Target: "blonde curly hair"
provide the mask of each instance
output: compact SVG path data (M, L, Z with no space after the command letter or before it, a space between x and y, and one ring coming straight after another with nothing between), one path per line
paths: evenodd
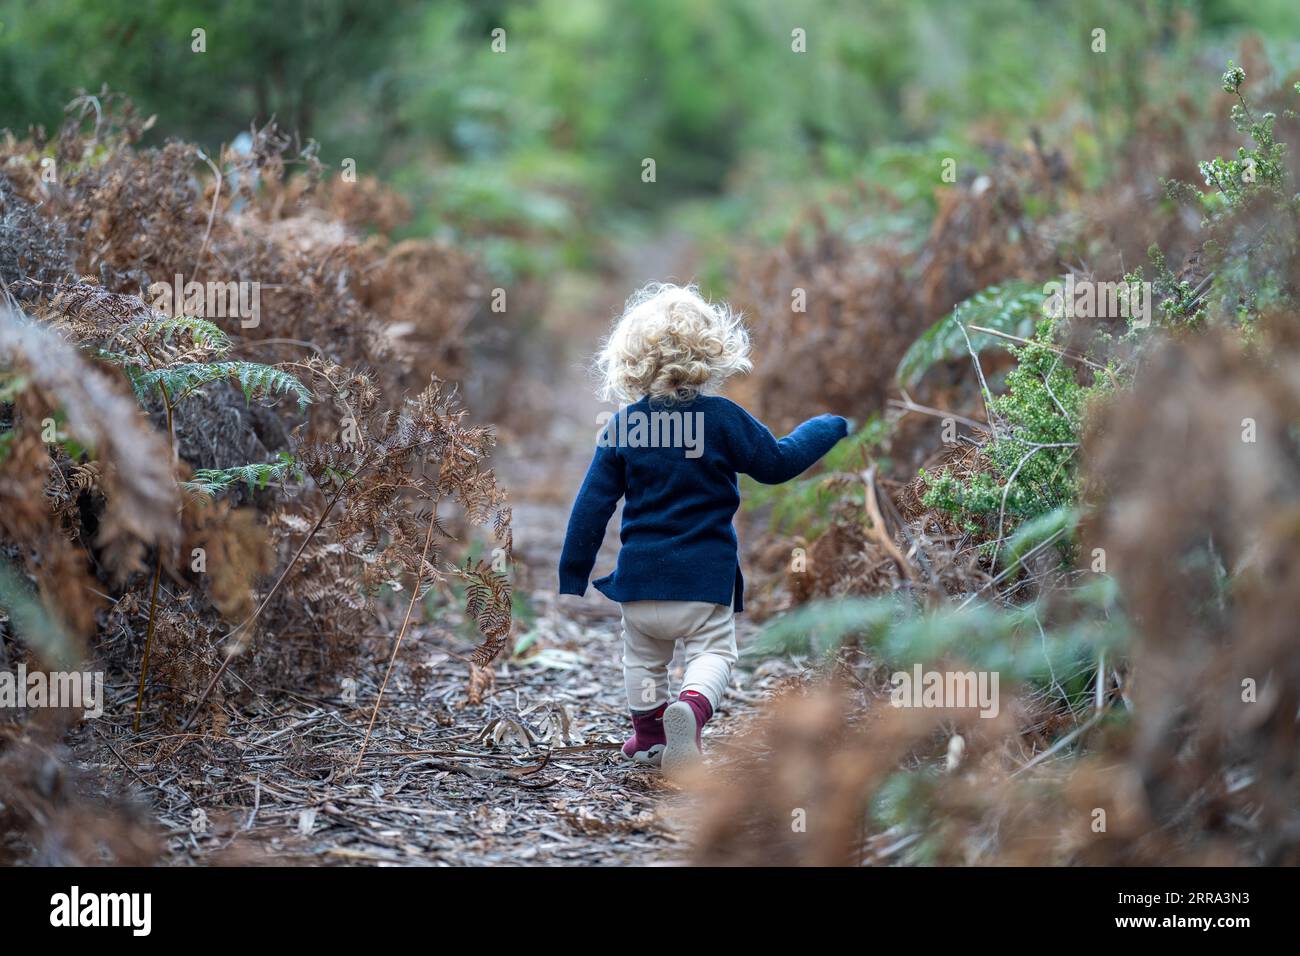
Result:
M725 304L711 304L702 297L695 285L681 286L665 283L650 283L632 295L596 358L596 370L600 380L599 394L603 400L634 402L645 396L670 402L686 402L701 394L717 390L730 375L751 370L748 333L741 314L732 312Z

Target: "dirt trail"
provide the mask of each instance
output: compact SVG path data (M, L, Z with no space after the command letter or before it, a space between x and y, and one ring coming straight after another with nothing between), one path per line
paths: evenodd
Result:
M592 455L601 409L583 367L628 293L648 279L692 279L690 246L671 232L630 249L621 269L604 279L574 272L558 275L538 330L502 385L504 398L527 406L504 425L494 466L512 497L521 654L466 685L465 635L451 618L415 628L403 646L363 761L357 759L388 652L371 659L352 687L318 697L288 688L224 706L225 723L212 734L134 736L128 724L133 687L111 687L106 719L85 725L70 744L87 777L110 780L136 796L155 833L160 825L169 862L431 865L533 864L665 864L687 860L688 800L667 786L657 772L631 766L618 751L628 729L621 674L618 608L593 589L583 598L556 597L556 567L570 504ZM738 668L731 693L706 732L706 751L727 753L727 737L789 666L772 663L755 672ZM613 567L619 522L614 516L596 574ZM40 862L61 862L59 845L38 850ZM752 627L742 615L739 636L744 645ZM115 832L141 835L118 820Z
M551 292L550 305L541 322L541 333L553 347L544 351L551 361L526 368L536 393L543 390L548 410L545 427L504 436L495 465L511 493L514 510L515 555L521 583L538 615L531 629L557 659L573 661L574 667L553 669L545 683L556 699L572 701L578 722L590 721L590 735L619 743L628 731L621 675L621 635L618 607L593 588L582 598L556 596L556 569L572 499L589 463L603 413L614 408L597 400L587 364L630 292L652 280L685 282L694 279L693 252L686 236L669 231L626 249L616 273L599 281L578 273L560 276ZM665 787L657 774L628 766L614 749L596 767L602 782L587 789L582 798L602 802L607 794L621 793L631 801L622 808L636 816L608 819L590 828L594 843L578 852L613 862L671 862L681 857L682 799ZM729 725L750 711L760 694L749 695L738 687L710 727L710 743L720 743ZM592 578L611 570L616 557L621 508L611 521ZM742 645L752 630L743 616L739 621ZM682 662L676 658L672 670L674 683L680 679ZM629 826L641 839L628 839Z

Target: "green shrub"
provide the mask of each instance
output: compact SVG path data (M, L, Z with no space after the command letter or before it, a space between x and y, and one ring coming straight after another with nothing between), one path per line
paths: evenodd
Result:
M1221 80L1222 91L1238 97L1230 112L1231 123L1249 141L1237 149L1236 158L1217 157L1197 164L1208 192L1182 181L1165 181L1167 195L1200 211L1207 238L1201 248L1199 270L1205 278L1180 276L1168 267L1163 251L1154 245L1149 251L1153 291L1159 303L1159 321L1164 327L1197 327L1210 320L1247 330L1264 312L1295 310L1298 291L1289 284L1290 267L1300 250L1300 195L1295 192L1285 160L1287 145L1275 140L1276 113L1256 114L1241 90L1247 74L1230 60ZM1131 277L1144 278L1141 267Z
M1015 521L1033 518L1072 504L1077 500L1078 463L1077 454L1084 409L1094 394L1110 386L1102 370L1094 369L1092 385L1081 385L1076 374L1079 359L1057 344L1060 319L1041 320L1033 337L1024 344L1009 346L1018 363L1006 376L1006 394L986 396L994 436L980 449L992 469L961 478L946 467L936 475L921 471L924 487L922 504L945 511L963 520L969 530L1002 533Z

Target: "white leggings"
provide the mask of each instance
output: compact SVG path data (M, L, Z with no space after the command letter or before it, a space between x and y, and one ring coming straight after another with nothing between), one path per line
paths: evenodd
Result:
M681 691L696 690L704 695L716 710L728 685L732 666L737 660L734 612L731 606L695 601L648 600L622 603L624 634L624 676L630 709L637 711L652 710L669 700L668 666L672 659L676 642L680 640L684 646L686 665Z

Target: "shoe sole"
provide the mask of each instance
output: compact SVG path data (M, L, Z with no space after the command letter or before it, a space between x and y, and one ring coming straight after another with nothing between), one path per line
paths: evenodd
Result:
M660 744L656 744L651 746L648 750L636 751L632 756L633 762L639 765L654 767L660 766L665 745Z
M667 742L663 752L661 767L666 776L671 777L699 763L702 756L696 741L697 727L694 709L688 704L681 702L675 702L664 711L663 722Z

